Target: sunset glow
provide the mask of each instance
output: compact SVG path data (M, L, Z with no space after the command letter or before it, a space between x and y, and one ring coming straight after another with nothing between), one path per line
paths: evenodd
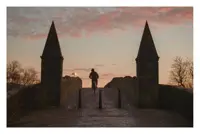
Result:
M62 54L64 58L63 67L63 76L68 75L79 76L83 81L83 87L91 87L89 76L92 67L100 74L99 86L103 86L109 82L113 77L136 76L136 66L135 59L137 55L146 19L148 21L149 25L160 60L159 61L159 83L165 84L168 83L169 73L173 58L177 56L186 57L193 59L193 8L189 7L137 7L85 8L72 8L50 7L46 8L42 7L26 7L22 8L18 7L8 7L7 12L7 61L17 60L24 66L33 67L37 70L40 78L41 64L41 57L52 20L54 21L60 43Z

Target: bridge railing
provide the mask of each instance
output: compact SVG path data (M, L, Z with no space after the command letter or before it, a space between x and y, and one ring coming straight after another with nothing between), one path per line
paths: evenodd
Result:
M113 107L118 108L123 108L123 103L122 92L120 88L106 88L103 90L103 94L108 98L110 98L108 99L114 103Z
M104 89L99 89L97 93L99 94L97 94L98 96L98 104L97 104L99 109L101 109L105 107L103 101L104 103L104 99L103 96L106 95L104 96L109 97L109 98L113 103L114 101L115 106L114 104L113 107L120 108L122 108L121 90L118 88L116 89L110 89L102 90ZM83 104L84 106L85 104L83 103L87 103L85 102L84 101L83 92L82 88L79 88L77 97L77 109L81 109Z

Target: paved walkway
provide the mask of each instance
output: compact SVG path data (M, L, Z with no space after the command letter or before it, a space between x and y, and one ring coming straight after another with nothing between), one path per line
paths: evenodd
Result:
M13 124L12 126L20 127L48 127L46 126L53 127L158 127L162 127L166 126L170 127L175 126L188 126L187 121L179 115L175 113L169 111L155 110L151 109L147 110L142 110L134 108L118 109L116 106L116 96L110 96L103 92L103 109L99 110L98 107L99 102L98 101L98 94L94 95L91 89L83 89L82 93L82 109L76 110L78 109L64 109L64 108L44 110L40 111L35 111L28 115L24 117L19 121ZM106 91L110 89L102 89Z

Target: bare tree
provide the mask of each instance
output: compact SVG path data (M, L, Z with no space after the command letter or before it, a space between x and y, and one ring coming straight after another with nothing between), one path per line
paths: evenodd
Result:
M37 75L37 71L33 68L28 68L24 69L22 68L20 63L17 61L12 61L7 64L7 82L10 83L18 84L23 85L25 86L34 84L38 83Z
M35 69L33 68L26 68L28 69L23 69L21 76L21 84L27 86L27 85L36 84L37 82L37 73Z
M187 66L187 74L188 78L187 83L187 87L192 88L193 88L193 61L189 59L188 58L186 62Z
M193 86L193 63L192 61L187 59L188 60L183 60L183 58L177 56L174 60L174 62L171 67L170 76L170 80L173 84L186 88L192 88Z
M7 66L7 82L10 83L14 83L19 84L20 82L20 74L22 70L21 65L18 61L12 61L8 63Z

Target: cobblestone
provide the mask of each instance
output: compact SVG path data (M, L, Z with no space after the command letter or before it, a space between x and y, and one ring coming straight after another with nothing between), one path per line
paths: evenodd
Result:
M103 109L98 109L98 103L99 98L98 94L93 94L92 89L83 89L82 102L83 105L82 109L78 109L74 108L69 110L69 109L60 108L58 109L44 110L32 112L30 115L24 117L19 121L10 126L23 127L161 127L168 126L166 127L179 126L188 126L187 121L178 114L169 111L165 111L153 109L143 110L135 108L129 109L122 108L121 110L116 107L116 100L113 100L114 97L109 97L103 93ZM109 90L108 88L103 90Z

